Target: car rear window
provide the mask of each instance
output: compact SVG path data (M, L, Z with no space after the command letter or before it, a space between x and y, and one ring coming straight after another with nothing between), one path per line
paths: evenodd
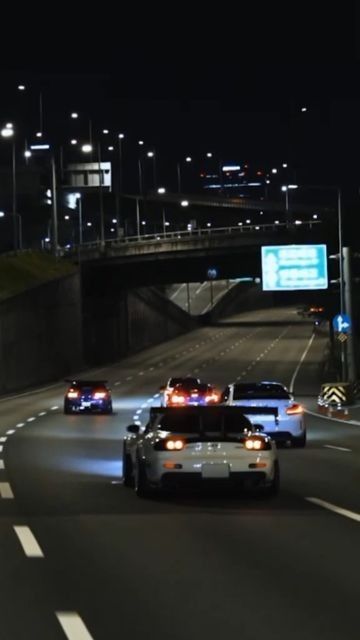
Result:
M181 415L179 409L177 414L162 416L157 426L164 430L175 433L191 434L212 433L241 433L246 429L251 427L251 423L244 415L240 413L236 415L228 415L213 412L206 415Z
M178 384L182 383L183 379L184 378L171 378L169 382L169 386L173 387L177 385Z
M244 384L234 385L234 392L233 399L236 400L253 398L254 399L261 399L265 398L274 399L290 399L290 395L282 385L261 383L263 384L250 385Z

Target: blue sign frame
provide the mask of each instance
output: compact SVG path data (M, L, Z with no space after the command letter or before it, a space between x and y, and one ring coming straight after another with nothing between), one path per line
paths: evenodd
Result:
M261 246L262 278L262 291L282 291L328 289L327 246L324 244L316 245L295 245Z

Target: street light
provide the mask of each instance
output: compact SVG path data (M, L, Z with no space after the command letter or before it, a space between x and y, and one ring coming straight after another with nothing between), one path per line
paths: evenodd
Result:
M7 123L5 127L1 129L1 136L6 139L12 139L12 203L13 225L13 243L14 251L17 251L18 245L22 245L21 236L21 220L19 217L19 229L17 229L17 211L16 213L17 205L16 180L16 149L13 124Z
M147 157L152 159L153 161L153 179L154 189L156 189L156 181L157 183L156 176L156 159L155 152L153 151L148 151L147 153Z
M97 143L97 157L98 163L99 185L99 193L100 215L100 242L102 249L105 244L105 234L104 213L103 198L102 181L101 158L101 146L99 140ZM82 152L87 153L91 153L93 149L93 145L88 143L81 146Z
M182 186L181 185L181 165L180 161L178 162L177 163L177 170L178 188L178 192L181 193ZM189 163L192 162L192 158L190 156L186 156L185 161L185 162Z

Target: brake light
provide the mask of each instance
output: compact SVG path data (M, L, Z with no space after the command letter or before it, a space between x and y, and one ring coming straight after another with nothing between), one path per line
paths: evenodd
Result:
M77 398L79 396L79 392L72 389L70 389L67 394L67 397L70 398Z
M245 448L249 450L260 450L265 448L265 444L263 440L256 438L250 438L246 440L245 441Z
M289 415L302 414L303 412L303 407L299 404L295 403L287 408L286 410L286 414Z
M107 395L107 393L106 392L102 392L98 391L99 392L94 392L93 396L95 400L96 399L104 399Z
M185 396L182 395L172 394L170 400L173 404L184 404L185 402Z
M184 441L180 439L170 439L165 442L165 448L170 451L178 451L183 449L185 445Z
M213 394L208 394L205 398L206 402L218 402L219 400L219 395L215 393L211 393Z

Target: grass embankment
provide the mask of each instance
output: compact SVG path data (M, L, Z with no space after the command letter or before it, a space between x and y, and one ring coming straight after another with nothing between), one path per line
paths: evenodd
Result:
M16 255L8 254L0 256L0 301L43 283L76 272L77 267L59 259L55 259L52 255L34 251L35 252L20 253Z

